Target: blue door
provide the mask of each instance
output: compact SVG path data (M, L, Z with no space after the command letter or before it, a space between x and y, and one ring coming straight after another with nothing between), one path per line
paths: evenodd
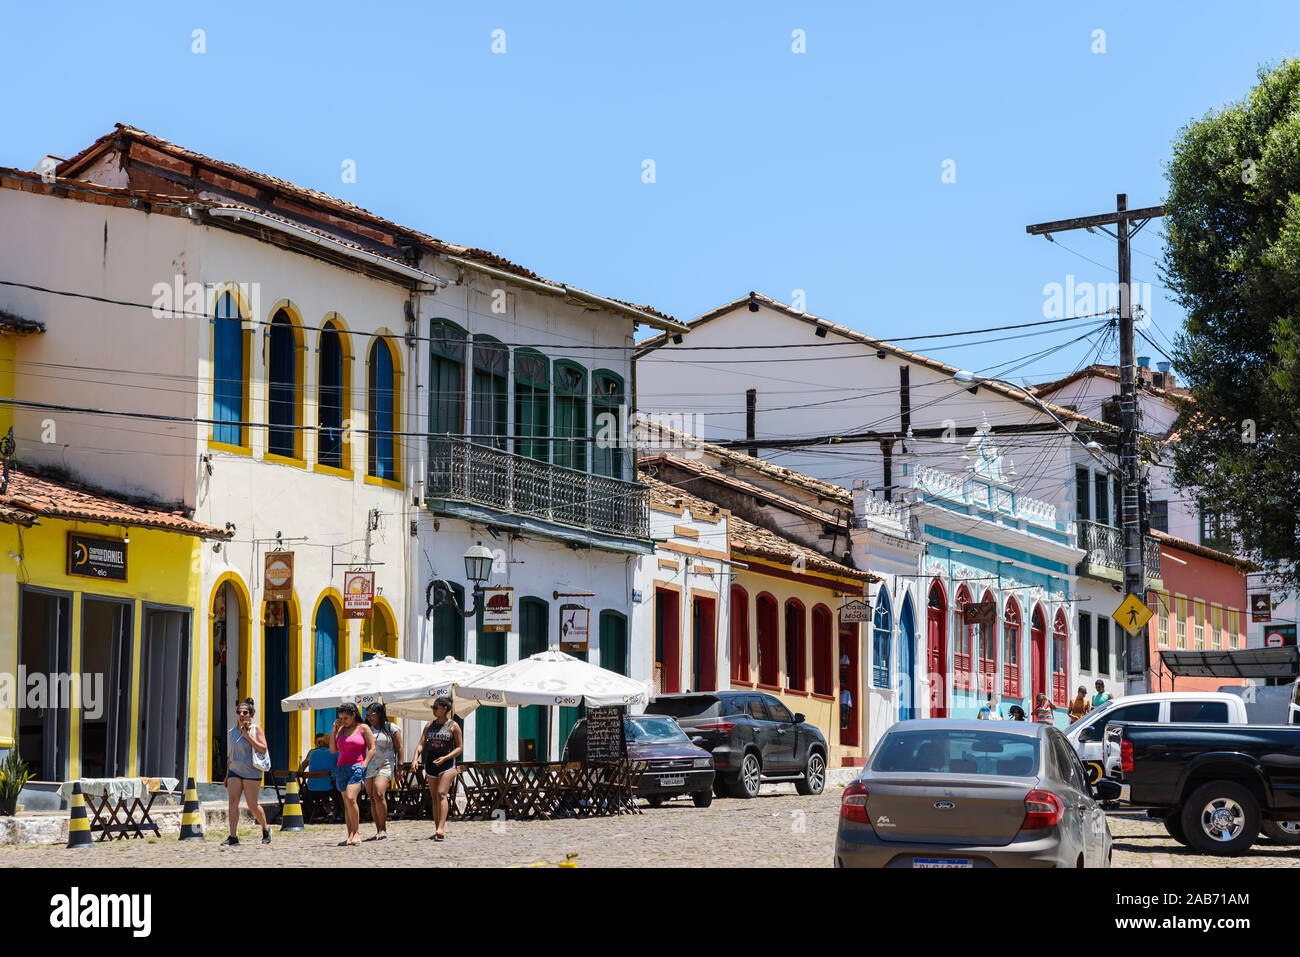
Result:
M905 597L899 623L899 665L898 684L899 720L910 720L917 716L914 685L916 633L914 616L910 596Z
M256 704L265 731L273 769L280 770L289 768L289 715L280 706L281 700L290 694L289 643L289 628L285 625L272 626L267 624L264 628L264 681L266 700Z
M338 657L339 619L333 602L325 599L318 608L314 625L315 637L314 671L313 683L318 683L338 673ZM336 714L336 708L315 710L315 734L331 732Z

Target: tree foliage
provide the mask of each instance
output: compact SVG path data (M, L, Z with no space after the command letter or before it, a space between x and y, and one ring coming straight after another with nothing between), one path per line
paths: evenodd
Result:
M1242 99L1189 124L1179 133L1167 171L1165 280L1188 313L1184 333L1176 340L1174 362L1196 400L1184 408L1175 427L1181 436L1175 450L1175 484L1196 490L1198 508L1225 516L1240 551L1275 564L1281 585L1296 585L1300 555L1296 516L1300 515L1300 124L1300 59L1259 70L1259 83Z

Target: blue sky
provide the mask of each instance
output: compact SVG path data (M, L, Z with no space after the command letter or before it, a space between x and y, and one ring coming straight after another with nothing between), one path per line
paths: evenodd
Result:
M328 192L447 240L487 248L554 279L691 318L754 288L786 302L801 288L809 311L885 339L1043 319L1045 283L1114 281L1114 273L1023 231L1024 224L1101 212L1124 190L1132 206L1153 205L1164 195L1161 164L1180 125L1248 91L1259 65L1294 53L1300 10L1292 3L1254 3L1240 12L1221 3L922 4L668 3L654 4L132 4L129 23L102 8L7 4L0 44L0 165L30 168L46 153L68 156L123 121L201 152ZM1061 343L1084 331L1056 329L1030 339L918 350L974 370ZM1078 343L1016 372L1039 380L1066 373L1085 359ZM1134 278L1157 283L1158 223L1135 240ZM1059 239L1082 256L1113 266L1115 247L1105 236L1076 233ZM1156 339L1176 333L1181 315L1156 289ZM356 183L341 182L342 162L356 161ZM795 29L806 31L806 54L791 52ZM505 30L505 54L492 53L493 30ZM956 182L941 182L944 160L955 161ZM641 182L645 159L655 161L655 183ZM1105 53L1093 53L1095 30L1105 30ZM191 52L198 29L205 31L206 53Z

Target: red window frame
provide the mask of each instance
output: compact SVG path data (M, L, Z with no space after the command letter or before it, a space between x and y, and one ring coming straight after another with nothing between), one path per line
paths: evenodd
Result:
M757 682L770 686L776 686L779 679L781 665L780 658L780 614L778 601L770 594L765 592L759 594L756 601L758 664Z
M974 626L978 629L977 645L973 652L978 654L979 678L980 685L978 689L981 694L986 694L997 687L997 629L996 623L991 627L985 625ZM995 601L991 591L986 591L982 597L982 601Z
M1052 668L1051 677L1053 704L1062 707L1068 707L1067 683L1068 673L1068 626L1063 612L1058 609L1054 621L1052 639Z
M972 601L969 591L963 584L958 590L954 599L953 658L954 684L956 688L969 689L972 685L972 661L974 634L974 627L965 625L963 618L963 608Z
M786 646L782 661L786 666L785 685L788 690L807 692L807 645L806 641L807 613L804 604L796 599L788 599L785 604L784 613L785 637ZM791 611L795 621L794 635L790 634ZM796 668L794 672L790 672L789 665L792 660Z
M751 684L749 654L749 601L747 592L741 586L732 586L730 594L730 632L731 676L733 680Z
M1007 601L1004 612L1003 635L1003 696L1017 698L1021 697L1020 661L1019 657L1021 634L1021 618L1019 606L1015 599L1011 598Z
M834 651L832 637L832 614L825 605L819 604L813 607L812 622L813 693L830 696L834 694Z

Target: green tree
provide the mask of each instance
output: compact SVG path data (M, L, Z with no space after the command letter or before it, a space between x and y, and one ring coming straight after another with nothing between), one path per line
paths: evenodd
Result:
M1179 133L1167 171L1165 279L1188 314L1184 333L1176 340L1174 362L1194 397L1178 417L1174 482L1193 490L1201 512L1222 514L1240 551L1273 562L1281 585L1296 585L1300 554L1296 517L1300 514L1300 208L1300 60L1292 59L1259 71L1259 83L1242 99L1189 124Z

